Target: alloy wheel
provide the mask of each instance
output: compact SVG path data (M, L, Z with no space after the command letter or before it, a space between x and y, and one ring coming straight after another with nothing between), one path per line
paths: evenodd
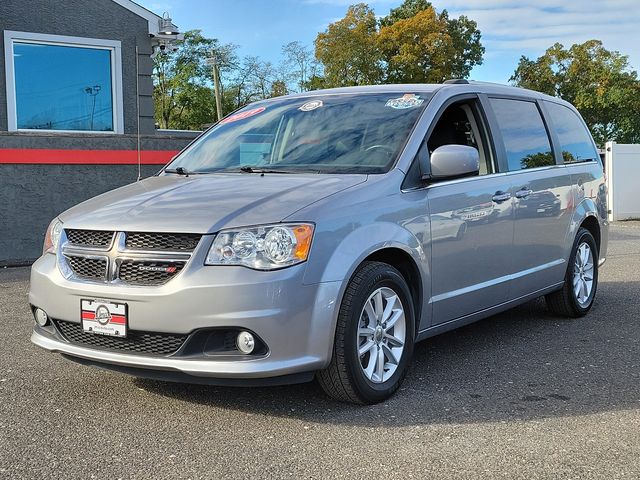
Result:
M575 257L573 277L573 290L577 301L581 307L587 306L593 289L594 273L594 260L592 250L588 243L584 242L579 245Z
M375 290L369 297L365 303L359 318L358 343L358 355L361 367L366 377L373 383L382 383L389 379L395 372L402 357L406 338L406 326L405 311L399 296L391 288L382 287Z

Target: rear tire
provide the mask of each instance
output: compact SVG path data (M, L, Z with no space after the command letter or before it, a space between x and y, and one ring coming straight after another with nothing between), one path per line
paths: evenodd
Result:
M580 228L577 234L569 260L563 288L544 297L550 311L558 315L573 318L581 317L587 314L592 307L597 289L598 279L598 252L596 243L592 234L586 228Z
M403 276L393 267L385 263L366 261L358 268L347 286L338 316L331 362L327 368L317 373L317 380L325 392L335 399L346 402L362 404L374 404L389 398L400 386L406 374L413 352L415 333L415 317L410 290Z

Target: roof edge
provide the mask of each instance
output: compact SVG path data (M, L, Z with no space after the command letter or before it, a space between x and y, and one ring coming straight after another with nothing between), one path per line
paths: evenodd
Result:
M148 21L149 27L149 33L154 34L158 33L159 29L159 22L162 17L147 9L138 4L131 0L111 0L114 2L142 18Z

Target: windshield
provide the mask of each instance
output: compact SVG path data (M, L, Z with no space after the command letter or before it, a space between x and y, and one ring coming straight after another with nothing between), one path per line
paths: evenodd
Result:
M423 93L391 93L381 94L353 94L284 98L252 104L225 118L195 142L167 166L167 170L192 173L208 173L226 171L299 173L304 172L331 173L384 173L392 166L426 104L427 96Z

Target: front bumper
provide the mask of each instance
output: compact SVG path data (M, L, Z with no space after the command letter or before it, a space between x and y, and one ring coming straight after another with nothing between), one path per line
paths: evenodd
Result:
M188 334L199 329L214 328L246 329L256 333L267 346L267 353L259 356L218 356L205 353L186 357L149 355L93 348L70 342L58 335L52 327L35 327L31 339L33 343L47 350L99 365L121 367L129 373L146 370L166 373L166 377L183 376L187 378L254 379L284 376L314 371L325 367L330 362L341 282L329 282L312 285L303 285L304 264L282 270L266 272L255 271L242 267L203 267L193 263L164 286L143 287L85 282L66 279L57 268L54 255L46 254L32 266L29 303L46 311L51 319L80 323L80 298L103 298L128 303L129 330L181 334Z

